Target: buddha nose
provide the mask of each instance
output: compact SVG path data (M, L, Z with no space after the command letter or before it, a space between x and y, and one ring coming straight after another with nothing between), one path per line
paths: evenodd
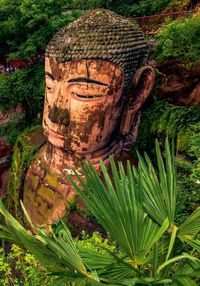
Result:
M49 114L48 116L50 120L54 123L63 124L67 126L70 124L70 114L68 110L67 109L63 109L58 107L54 104L53 108L51 109Z

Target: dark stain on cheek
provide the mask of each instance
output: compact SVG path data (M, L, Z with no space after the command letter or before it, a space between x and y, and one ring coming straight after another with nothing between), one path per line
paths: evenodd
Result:
M93 131L93 127L97 124L97 125L100 130L100 132L103 130L105 122L105 118L107 111L108 113L109 105L108 108L103 110L103 106L100 106L98 110L95 110L91 112L91 110L87 110L90 115L88 117L88 121L85 123L77 127L77 135L82 143L88 143L88 142Z
M70 114L68 110L59 108L55 105L54 105L52 109L50 111L48 116L50 120L54 123L62 124L68 126L70 123Z
M71 121L69 126L66 128L65 132L65 136L64 149L68 151L68 152L72 154L73 153L75 152L73 151L71 146L72 142L74 139L71 134L72 130L76 130L76 123L75 121ZM79 144L80 146L80 142L76 142L79 143L76 145L78 146L78 144Z

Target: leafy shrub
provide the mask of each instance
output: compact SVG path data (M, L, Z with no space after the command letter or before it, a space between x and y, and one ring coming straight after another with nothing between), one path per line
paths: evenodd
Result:
M193 211L199 204L200 176L199 160L200 156L199 152L200 148L200 144L199 140L200 136L200 130L199 126L200 122L200 116L199 107L193 106L177 106L161 100L157 100L156 95L153 100L144 109L142 113L142 118L139 126L139 130L137 140L134 149L138 149L141 152L147 151L153 160L155 156L154 140L155 136L163 142L166 135L170 138L174 139L176 152L177 174L177 181L180 192L179 200L182 211L182 214L179 219L182 220L188 213Z
M134 148L136 148L143 152L146 151L150 154L154 148L154 138L156 137L160 139L160 140L166 137L166 135L170 138L174 138L176 142L178 139L177 151L183 151L191 155L198 152L199 140L199 130L200 114L198 106L191 106L187 107L174 105L162 100L160 100L155 96L148 106L145 107L142 112L142 118L139 126L138 137Z
M156 55L158 60L161 61L171 58L176 60L194 62L199 60L200 43L198 39L200 38L200 17L191 17L186 19L177 20L163 26L163 27L158 35L158 43Z
M25 118L24 119L24 114L23 114L14 118L9 122L5 125L1 125L0 128L0 137L6 138L5 139L7 144L13 144L15 143L18 136L23 132L26 127Z
M77 241L77 246L80 247L86 248L90 250L96 251L99 253L103 254L107 254L107 250L111 251L112 252L116 252L117 248L117 246L115 242L110 238L103 238L99 232L93 232L92 236L88 235L87 233L83 232L80 239L78 240Z
M170 1L171 0L162 0L164 1L156 0L151 0L153 1L145 0L141 0L136 2L139 2L137 3L132 5L131 9L130 10L130 14L135 16L139 16L150 15L158 13L162 11L167 6Z
M13 244L9 253L7 255L1 247L0 249L0 285L3 286L34 286L49 285L51 278L47 276L45 270L41 267L39 263L34 257L34 256L29 253L23 249Z
M178 140L177 145L179 150L182 151L186 152L188 156L195 158L200 158L200 119L199 122L192 124L188 124L188 127L181 130L180 131L178 134Z
M200 183L200 159L193 161L195 162L188 161L187 157L185 157L180 155L176 157L177 171L177 178L178 186L180 190L179 203L180 201L180 207L182 211L182 215L180 216L180 220L183 220L183 218L196 209L199 205L199 201L200 201L199 197Z
M0 75L0 108L5 110L10 108L15 107L20 103L24 104L27 108L26 112L31 120L33 118L42 111L43 104L44 88L44 65L39 63L31 67L21 70L16 71L8 75Z
M80 12L69 11L66 14L64 8L68 3L63 0L58 1L56 0L27 0L29 1L19 0L16 2L9 0L1 1L0 10L1 19L0 22L0 41L2 46L0 51L0 55L5 56L9 55L9 58L21 58L28 59L34 56L44 50L47 44L55 32L75 19L80 15Z

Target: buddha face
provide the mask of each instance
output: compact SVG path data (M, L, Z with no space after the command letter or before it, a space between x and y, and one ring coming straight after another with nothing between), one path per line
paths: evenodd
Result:
M116 136L119 131L120 123L120 119L123 111L122 96L124 76L123 70L116 65L110 62L102 60L84 60L62 63L57 63L55 59L46 57L45 64L46 86L45 103L44 107L43 124L44 131L48 141L54 146L58 148L63 149L69 152L77 152L84 153L96 151L108 145Z

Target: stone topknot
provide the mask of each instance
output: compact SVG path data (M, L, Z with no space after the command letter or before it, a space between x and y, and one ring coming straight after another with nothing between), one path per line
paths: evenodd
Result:
M104 9L98 9L88 12L83 16L66 26L56 33L46 48L46 56L55 58L57 62L61 63L83 59L102 59L107 60L120 66L124 70L125 80L125 88L129 85L133 72L141 63L146 55L147 47L141 30L136 22L132 20L124 18L111 11Z

